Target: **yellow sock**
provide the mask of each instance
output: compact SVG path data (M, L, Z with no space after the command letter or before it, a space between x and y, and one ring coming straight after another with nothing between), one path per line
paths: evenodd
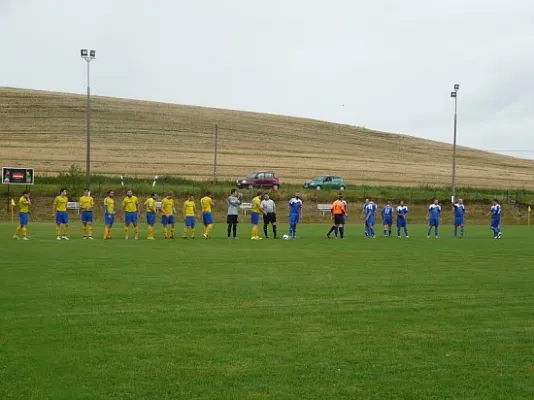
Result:
M64 231L63 235L66 236L67 236L68 232L68 225L64 225Z
M129 226L126 226L124 230L125 234L125 236L128 236L129 234Z
M18 235L19 233L22 229L22 227L21 226L17 226L16 230L15 235Z
M139 230L138 226L135 226L134 228L134 232L135 236L138 236L139 232Z
M88 224L87 227L87 233L89 237L93 237L92 236L93 231L92 224Z
M83 236L85 236L83 237L87 236L87 229L86 225L82 225Z
M186 226L183 231L183 237L187 237L188 229Z
M253 226L252 231L252 237L257 237L258 232L258 228L255 226Z
M56 225L56 236L60 236L60 225Z
M21 229L23 237L27 237L27 229L26 227L22 227Z
M210 226L209 224L206 229L206 233L209 237L211 231L213 227L214 226L210 224Z
M195 237L195 228L191 228L191 236L192 238Z
M104 228L104 238L108 238L109 236L109 230L107 226Z
M163 227L163 230L164 238L167 238L167 232L168 232L166 227Z
M175 229L173 226L171 229L171 237L174 237L175 235Z
M154 227L150 226L148 228L148 237L153 237L153 228Z
M207 230L207 228L205 225L203 229L203 234L206 234Z

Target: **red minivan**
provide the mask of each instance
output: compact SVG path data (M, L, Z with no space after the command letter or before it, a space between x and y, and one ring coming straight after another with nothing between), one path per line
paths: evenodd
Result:
M236 184L238 188L247 188L251 189L256 188L271 188L275 190L279 190L280 184L279 179L274 172L266 171L262 171L260 172L253 172L248 174L246 178L237 179Z

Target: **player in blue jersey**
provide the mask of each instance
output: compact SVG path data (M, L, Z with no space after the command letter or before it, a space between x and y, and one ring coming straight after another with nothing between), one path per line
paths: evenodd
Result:
M490 210L490 212L486 215L491 216L490 223L490 228L493 232L493 239L499 239L502 237L501 226L501 207L497 199L493 199L493 204Z
M438 199L434 199L433 204L430 205L428 211L427 219L429 223L429 227L427 235L427 238L430 238L431 233L433 227L435 231L435 239L439 238L439 227L440 221L441 207Z
M400 201L400 203L396 210L397 218L397 234L398 238L401 238L401 227L402 229L403 227L406 238L409 238L406 215L408 214L409 210L407 206L405 205L404 201Z
M370 201L369 199L365 199L365 201L362 207L361 218L361 219L364 223L364 229L365 237L368 237L369 235L367 224L367 222L365 218L366 208Z
M300 193L297 192L289 201L288 205L289 209L289 237L292 239L296 239L297 226L302 216L302 201L300 198Z
M365 218L367 233L367 237L370 238L375 238L375 231L374 229L377 206L373 201L369 201L367 205L366 203L365 210Z
M393 216L394 210L391 204L391 202L387 202L387 204L382 208L381 213L383 222L384 232L384 236L391 236L392 232Z
M453 204L454 220L454 237L457 237L458 227L460 227L460 237L463 238L464 236L464 216L466 212L465 207L463 203L463 199L458 199L458 201L457 202Z

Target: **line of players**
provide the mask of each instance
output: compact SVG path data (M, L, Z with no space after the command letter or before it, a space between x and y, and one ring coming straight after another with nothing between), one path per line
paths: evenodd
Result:
M273 238L277 239L276 203L267 195L258 192L252 200L251 209L252 240L262 240L257 232L261 214L264 222L264 237L268 238L268 226L272 224ZM381 210L385 236L392 236L393 215L397 215L397 236L401 238L401 229L403 229L405 237L409 238L407 223L408 208L402 200L395 210L389 201ZM133 227L135 241L140 237L138 223L141 213L138 199L130 189L122 201L125 225L124 229L125 239L129 239L130 226ZM68 228L69 218L67 210L68 199L66 189L61 189L60 193L54 200L53 209L56 225L56 240L68 240ZM176 211L173 194L168 192L162 200L160 210L164 239L175 239ZM227 200L227 239L237 239L237 227L240 207L242 203L242 194L233 189ZM332 205L331 212L334 223L327 234L328 239L332 234L336 237L344 238L344 232L347 219L347 203L341 194ZM87 188L79 200L84 239L93 240L93 214L94 200ZM182 238L195 238L196 220L199 216L193 194L189 195L183 204L184 228ZM13 238L28 240L27 231L31 202L29 191L23 193L19 201L19 224ZM302 217L302 199L297 191L288 202L289 214L289 239L297 239L297 227ZM116 212L114 191L109 191L104 201L104 239L111 240ZM375 225L378 206L372 201L366 198L361 215L365 225L365 237L376 238ZM212 208L216 205L209 191L200 201L204 228L202 237L209 239L213 224ZM143 204L146 212L146 220L148 227L147 239L154 240L154 232L158 210L156 203L157 194L153 193ZM428 238L434 229L435 238L439 237L441 206L437 199L429 206L427 218L429 223ZM454 216L454 237L460 228L460 237L464 237L464 226L466 210L462 198L452 205ZM501 219L501 207L496 198L487 216L491 216L490 225L495 239L500 239L502 235L500 227Z
M407 218L409 210L402 200L395 210L389 201L382 209L381 213L384 229L384 236L392 236L393 216L396 214L397 237L401 238L401 228L406 238L409 238ZM361 217L365 225L365 236L369 238L376 238L375 227L376 217L378 206L372 201L366 198ZM434 199L433 203L429 206L426 219L429 225L427 234L427 238L430 238L433 230L435 238L439 238L439 229L442 209L438 199ZM454 237L458 237L458 230L462 239L464 236L465 214L468 214L462 199L458 199L458 201L452 204L452 210L454 214ZM501 226L501 207L497 199L493 199L493 203L487 216L490 216L490 229L492 230L494 239L499 239L502 237ZM332 211L333 215L335 206L333 204ZM326 235L329 237L332 230Z

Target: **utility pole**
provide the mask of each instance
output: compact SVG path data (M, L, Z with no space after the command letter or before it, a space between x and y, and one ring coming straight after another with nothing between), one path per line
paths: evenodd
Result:
M90 63L94 58L95 60L96 52L97 51L93 50L81 49L81 57L86 61L87 65L87 90L86 113L86 187L89 188L90 182L90 173L91 175L90 166L90 107Z
M452 203L456 202L456 154L457 132L457 108L458 98L459 84L454 84L454 91L452 91L450 96L454 99L454 116L453 139L453 145L452 166Z
M215 128L214 139L214 156L213 175L213 184L217 183L217 166L218 146L218 127L216 124Z

